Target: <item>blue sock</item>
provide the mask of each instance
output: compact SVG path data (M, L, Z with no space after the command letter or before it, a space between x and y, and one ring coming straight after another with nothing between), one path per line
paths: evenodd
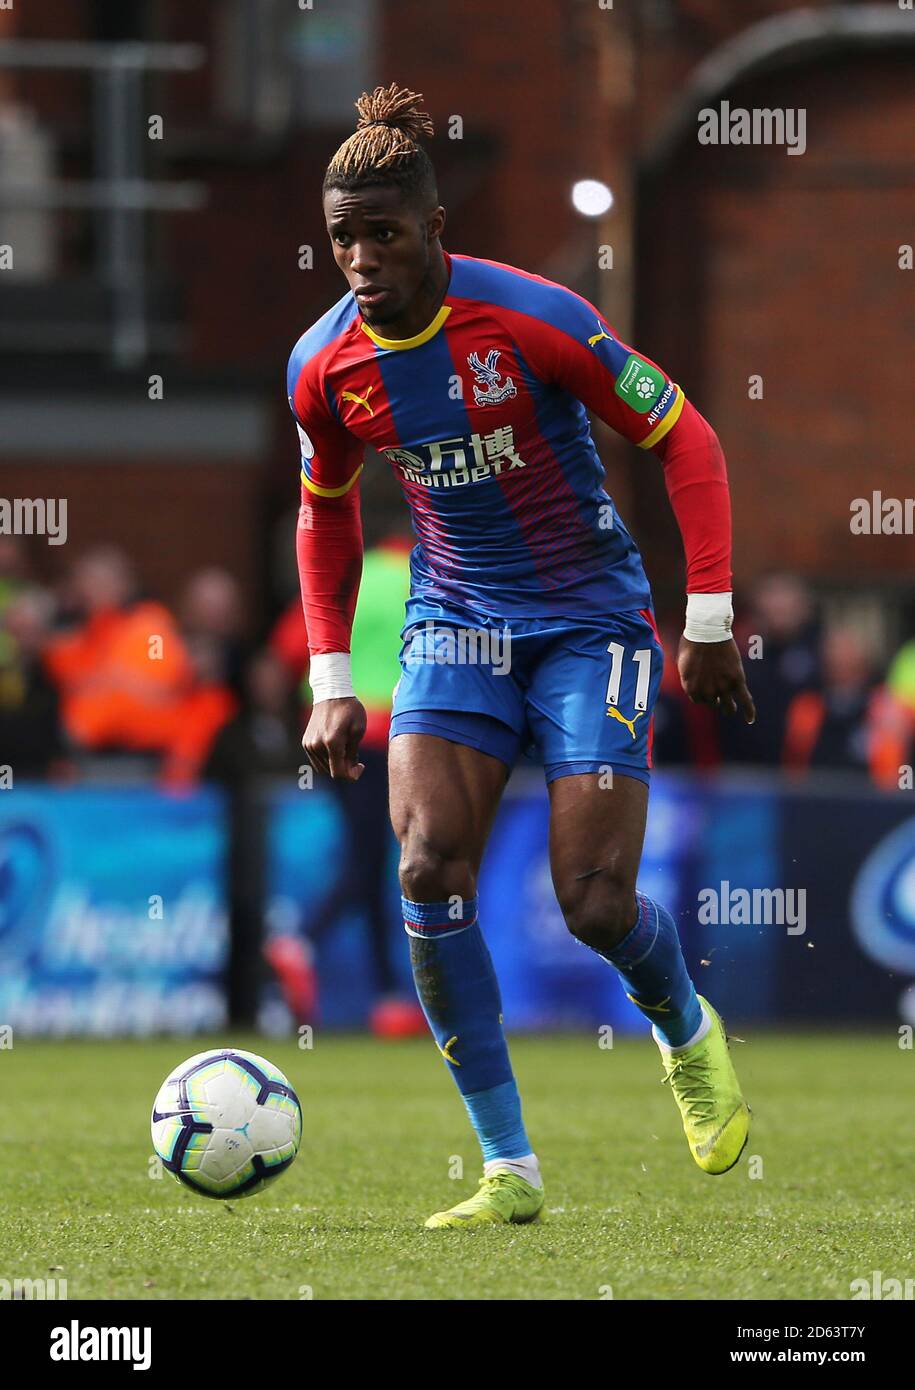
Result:
M502 1004L491 958L477 921L477 898L459 903L416 903L402 898L404 924L409 937L412 968L418 997L439 1049L453 1075L482 1148L484 1161L496 1158L520 1158L532 1152L522 1121L520 1099L511 1066L501 1020Z
M638 915L632 930L605 958L617 968L628 995L654 1026L655 1034L670 1047L682 1047L698 1030L702 1022L702 1010L693 984L687 972L674 919L666 909L641 893L636 892Z

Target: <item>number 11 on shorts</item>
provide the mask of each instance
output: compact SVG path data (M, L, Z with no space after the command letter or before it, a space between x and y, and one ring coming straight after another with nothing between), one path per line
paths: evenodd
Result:
M634 703L635 710L644 711L647 707L651 670L651 648L634 651L631 658L638 666ZM614 707L618 704L626 654L626 649L619 642L611 642L607 649L611 656L611 664L606 696L606 702Z

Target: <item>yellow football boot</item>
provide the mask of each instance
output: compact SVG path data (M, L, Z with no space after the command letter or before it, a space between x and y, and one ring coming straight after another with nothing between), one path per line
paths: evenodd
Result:
M743 1097L729 1051L727 1034L722 1020L706 999L698 997L712 1023L703 1039L685 1051L674 1055L661 1047L665 1073L663 1081L669 1085L679 1108L690 1150L696 1162L705 1172L716 1175L726 1172L736 1164L748 1140L750 1110Z
M492 1224L543 1222L544 1218L544 1189L534 1187L518 1174L507 1170L498 1170L488 1176L484 1176L475 1195L447 1210L433 1214L424 1223L425 1229L466 1229Z

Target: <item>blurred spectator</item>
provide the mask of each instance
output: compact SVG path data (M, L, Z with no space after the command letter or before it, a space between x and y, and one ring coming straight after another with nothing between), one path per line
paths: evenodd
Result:
M201 777L215 741L221 731L238 711L239 700L224 680L224 652L217 639L201 637L189 638L186 647L191 679L176 702L171 717L169 734L163 749L164 755L160 777L165 785L176 788L193 783Z
M230 786L256 776L298 776L298 769L306 762L301 743L304 726L294 684L279 658L267 649L258 652L250 659L245 674L244 695L241 707L216 736L205 765L204 776Z
M10 604L27 586L28 567L25 550L21 538L17 536L3 535L0 539L0 663L8 663L14 660L12 639L3 625L3 618Z
M75 620L73 628L51 639L45 650L45 667L59 690L64 726L72 741L84 749L162 750L174 733L175 704L191 682L191 666L171 614L160 602L136 599L136 583L131 564L122 550L112 546L91 550L76 562L69 578L65 601Z
M13 535L0 535L0 610L6 607L7 601L27 584L29 568L24 545L21 537Z
M211 567L195 572L188 581L178 605L178 614L182 635L188 643L201 638L213 647L212 656L219 662L217 678L241 696L243 690L245 666L251 652L243 636L244 627L240 587L236 578L223 568Z
M65 748L60 723L57 691L43 669L41 655L53 617L54 603L51 595L37 588L23 588L7 605L3 618L3 633L6 640L0 646L0 765L10 765L14 777L40 777L65 768Z
M820 627L812 595L803 580L789 573L773 573L760 580L749 596L748 616L734 633L742 654L747 681L758 713L755 724L748 727L740 717L721 718L719 728L722 752L727 762L779 764L782 758L788 709L798 692L819 689Z
M915 744L915 639L910 639L900 649L890 663L885 683L876 694L872 710L870 756L871 774L876 783L888 790L897 790L900 786L900 776L904 768L911 769Z
M870 760L870 727L875 691L875 682L871 656L859 633L849 625L826 629L822 643L822 688L804 690L794 696L787 710L783 763L790 772L801 772L814 767L867 770Z

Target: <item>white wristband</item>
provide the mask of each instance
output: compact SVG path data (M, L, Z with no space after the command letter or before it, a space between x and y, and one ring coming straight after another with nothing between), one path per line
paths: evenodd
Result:
M312 690L315 704L326 699L354 697L354 692L351 674L351 659L349 653L328 653L314 655L311 659L308 679Z
M730 638L733 620L732 592L710 594L693 593L687 595L686 617L683 635L690 641L705 643L712 643L724 641Z

